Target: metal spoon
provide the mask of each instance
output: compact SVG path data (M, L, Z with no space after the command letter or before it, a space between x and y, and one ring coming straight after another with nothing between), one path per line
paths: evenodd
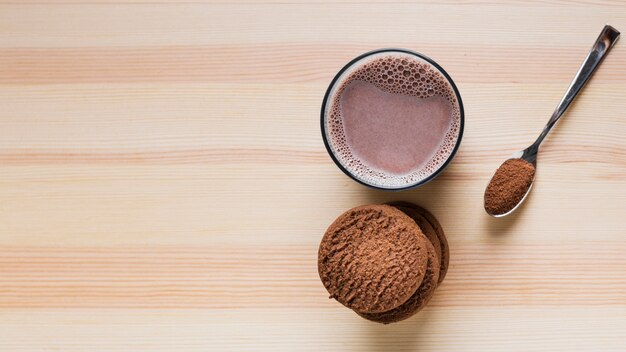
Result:
M539 150L539 146L567 109L602 61L611 48L619 38L620 32L611 26L606 24L578 71L568 89L556 108L548 122L535 142L527 148L521 151L514 153L510 158L520 158L530 163L536 168L537 154ZM516 210L524 201L532 188L532 182L522 199L509 211L503 214L488 214L494 217L502 217L510 214Z

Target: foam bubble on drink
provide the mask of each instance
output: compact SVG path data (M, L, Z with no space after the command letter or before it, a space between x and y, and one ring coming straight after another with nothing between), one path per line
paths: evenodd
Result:
M431 175L443 166L453 152L459 136L461 123L460 106L455 93L446 77L435 67L428 62L416 56L401 52L385 52L369 56L352 65L337 81L331 91L326 105L325 118L326 137L337 159L352 175L366 183L385 188L397 188L404 187L417 183ZM441 144L431 157L417 168L405 174L395 174L382 170L378 170L364 163L353 151L347 142L343 122L341 107L341 99L343 91L354 81L362 81L373 85L384 92L421 98L438 97L444 98L451 106L450 124Z

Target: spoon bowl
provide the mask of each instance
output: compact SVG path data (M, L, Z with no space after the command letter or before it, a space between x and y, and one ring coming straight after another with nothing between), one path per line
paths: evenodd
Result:
M498 218L506 216L514 212L524 201L528 196L533 186L536 173L536 158L537 152L530 150L533 146L532 146L524 150L513 153L508 160L513 159L521 159L533 165L535 172L531 181L530 185L523 196L513 208L508 211L504 213L498 214L492 213L486 210L489 215L495 218ZM486 203L486 197L487 193L485 190L484 201ZM492 181L494 176L488 181L490 185Z

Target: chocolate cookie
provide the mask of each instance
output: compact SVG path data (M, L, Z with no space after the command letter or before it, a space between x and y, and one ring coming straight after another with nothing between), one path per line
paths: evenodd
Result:
M438 283L439 274L440 270L439 265L439 260L435 252L434 246L428 243L428 264L426 274L422 283L416 292L404 303L400 306L392 310L380 313L362 313L356 312L363 318L380 323L387 324L400 321L408 318L415 314L425 307L432 297L434 293Z
M439 256L440 267L441 267L439 275L439 284L443 281L446 275L449 263L449 249L448 242L442 227L436 218L429 212L425 209L413 203L402 201L387 203L393 206L404 212L414 220L422 230L422 231L431 242Z
M428 241L414 221L396 208L386 205L366 205L351 209L339 216L327 230L320 244L318 255L318 269L320 277L330 296L349 308L361 313L380 313L396 308L408 300L421 285L425 275L428 261Z

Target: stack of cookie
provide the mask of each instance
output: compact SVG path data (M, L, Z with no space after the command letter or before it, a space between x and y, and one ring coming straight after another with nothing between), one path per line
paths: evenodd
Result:
M384 205L366 205L351 209L339 216L327 230L320 244L318 256L318 269L321 280L332 298L349 308L365 319L386 324L403 320L415 314L425 306L433 295L435 290L445 277L449 260L448 244L442 228L434 216L424 209L411 203L403 202L397 202Z

